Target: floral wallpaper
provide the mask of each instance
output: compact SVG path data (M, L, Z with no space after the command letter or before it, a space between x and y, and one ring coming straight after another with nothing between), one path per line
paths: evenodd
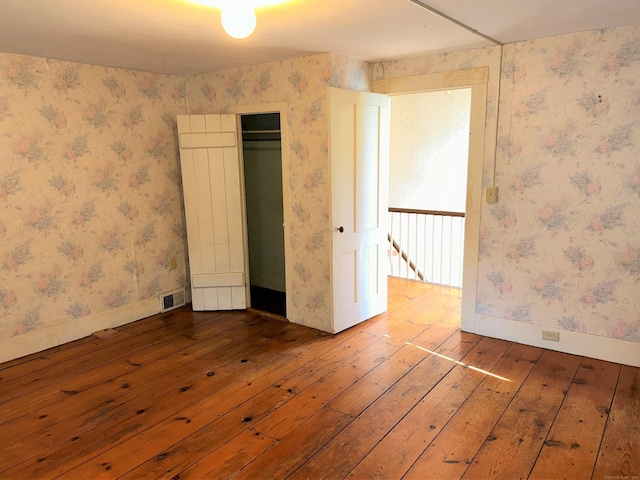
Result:
M0 53L0 340L134 303L185 284L185 247L179 166L174 128L176 114L185 112L185 81L179 78ZM170 271L169 257L175 257L178 268Z
M175 127L176 114L227 112L232 106L279 102L288 103L290 175L288 185L292 237L287 239L293 255L292 321L327 330L331 316L330 265L330 190L328 170L327 86L370 91L373 80L489 66L488 103L485 137L484 184L490 184L495 150L499 48L488 48L373 64L334 54L318 55L181 78L0 53L0 340L128 305L187 284L184 228ZM499 204L482 204L477 313L640 343L640 83L640 27L630 26L516 43L504 47L496 168ZM170 258L176 258L178 269L170 270Z
M176 114L226 111L232 105L287 101L289 105L291 176L289 181L293 238L288 240L295 254L293 300L296 310L289 315L293 321L327 329L331 306L329 283L329 201L326 104L327 86L370 91L373 76L370 64L339 55L327 54L186 78L152 74L0 53L0 153L3 157L0 181L0 340L129 305L188 284L185 235L175 123ZM170 259L175 258L178 268L171 270Z
M293 310L288 310L287 317L292 321L328 331L331 327L332 307L330 285L331 245L330 204L331 194L329 177L327 99L328 87L332 86L354 90L369 91L372 85L372 72L369 63L334 54L322 54L311 56L198 75L187 80L188 114L225 113L232 106L282 102L287 102L289 145L282 146L289 149L289 182L283 186L289 190L291 238L285 239L293 255L293 291L288 291L293 304Z
M640 167L640 26L630 26L520 42L505 46L499 121L496 182L500 189L499 204L482 204L477 312L486 315L640 343ZM492 48L375 65L376 78L427 73L489 65L491 78L500 55ZM487 185L494 158L491 126L496 110L489 108L487 121L485 167ZM490 103L495 104L495 85L489 85Z

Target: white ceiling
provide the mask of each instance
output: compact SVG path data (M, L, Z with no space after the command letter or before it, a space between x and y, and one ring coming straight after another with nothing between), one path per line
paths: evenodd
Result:
M209 6L198 5L188 0L0 0L0 51L161 73L185 75L283 59L321 52L334 52L373 62L486 46L492 44L406 0L290 0L280 6L256 9L258 26L252 36L243 40L232 39L223 32L220 23L220 9L210 6L225 0L197 0ZM640 23L640 0L420 0L446 14L503 43L580 31Z

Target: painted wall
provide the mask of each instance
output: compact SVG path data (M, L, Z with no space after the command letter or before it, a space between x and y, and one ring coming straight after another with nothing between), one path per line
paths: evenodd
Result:
M285 265L283 215L282 163L281 146L280 140L262 141L243 141L243 150L248 242L250 275L250 284L282 292L286 292L285 279Z
M0 350L5 360L15 345L31 351L82 336L103 327L96 319L107 312L115 313L145 305L140 314L158 309L156 294L185 285L185 247L179 167L174 129L176 113L185 113L184 80L178 78L0 53ZM169 257L175 256L179 268L169 271Z
M390 96L390 138L389 207L462 212L465 212L469 134L471 90L467 89L454 90Z
M288 106L288 120L289 144L282 147L289 152L289 180L283 187L288 189L291 238L285 240L292 253L293 270L292 291L286 291L292 300L293 309L287 309L287 317L294 322L325 330L331 329L330 252L331 231L330 218L330 179L328 167L328 142L327 95L330 86L363 91L371 91L372 81L371 65L333 53L305 57L198 75L187 79L188 114L213 113L226 113L230 107L285 102Z
M488 317L631 342L640 342L640 145L640 26L630 26L516 43L506 46L499 123L496 183L500 188L500 202L494 205L483 203L481 213L481 239L478 284L477 312ZM456 70L489 65L490 74L485 157L485 185L490 184L493 160L496 88L495 75L499 55L496 47L485 49L377 64L374 72L375 78L394 77Z

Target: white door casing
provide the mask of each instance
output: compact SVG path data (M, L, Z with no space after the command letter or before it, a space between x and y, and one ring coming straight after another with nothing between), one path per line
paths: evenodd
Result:
M374 91L391 95L423 92L457 88L471 88L470 133L467 190L465 213L465 231L462 287L461 326L462 330L476 333L476 299L478 271L480 232L480 210L482 195L483 164L484 160L487 87L489 71L487 67L465 70L376 80L373 87Z
M336 333L383 312L387 310L386 246L387 240L388 154L389 119L388 97L384 95L330 88L329 96L330 124L330 158L332 202L332 270L331 274L333 307L332 331Z
M179 115L177 119L188 244L192 300L193 310L225 310L246 308L244 243L243 234L243 208L244 202L240 179L237 116L228 114L210 115Z

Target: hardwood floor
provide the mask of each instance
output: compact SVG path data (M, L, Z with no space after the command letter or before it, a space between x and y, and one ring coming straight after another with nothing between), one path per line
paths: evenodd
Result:
M246 312L194 313L185 308L120 327L111 339L90 337L0 365L0 479L66 478L70 479L141 478L334 479L566 478L633 479L640 475L640 369L459 332L460 291L396 279L389 279L389 312L335 336Z

